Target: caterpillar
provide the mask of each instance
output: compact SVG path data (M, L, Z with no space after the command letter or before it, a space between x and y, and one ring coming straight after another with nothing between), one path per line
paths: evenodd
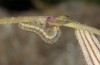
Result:
M42 40L43 40L47 43L52 43L50 44L54 43L60 38L61 32L59 28L60 27L54 27L49 25L48 22L48 21L51 22L55 22L56 20L56 18L47 16L35 16L33 20L34 21L28 22L19 22L18 25L21 29L28 31L34 32L35 33L39 36L40 36Z

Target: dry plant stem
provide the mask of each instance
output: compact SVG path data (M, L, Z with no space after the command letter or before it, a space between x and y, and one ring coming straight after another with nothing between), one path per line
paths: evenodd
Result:
M94 34L100 35L100 30L93 27L92 27L85 25L79 23L72 20L68 20L68 23L64 24L63 26L69 27L81 30L85 30Z
M75 33L77 38L81 49L82 54L84 58L84 60L86 64L87 65L100 65L100 44L96 37L94 36L95 35L87 31L81 30L77 30L76 28Z
M34 16L28 16L24 17L10 17L6 18L8 17L0 18L0 24L8 24L13 23L26 22L32 22L34 20Z
M58 24L54 24L52 25L65 26L73 28L82 30L86 30L95 34L100 35L100 30L97 29L86 25L83 25L75 21L68 19L66 19L67 23L65 24L60 25ZM36 16L28 16L24 17L13 17L9 18L11 17L5 18L7 17L3 18L0 18L0 24L8 24L13 23L26 22L33 22L33 20L34 20ZM62 18L61 22L62 20L63 22L63 19L65 16L60 17L62 16L58 17L58 19L61 19ZM64 19L64 21L65 21L65 20Z

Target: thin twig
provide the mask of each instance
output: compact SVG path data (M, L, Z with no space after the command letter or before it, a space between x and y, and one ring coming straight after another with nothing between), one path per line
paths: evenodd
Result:
M13 23L26 22L31 22L35 19L34 18L33 16L27 16L25 17L8 17L0 18L0 24L8 24Z

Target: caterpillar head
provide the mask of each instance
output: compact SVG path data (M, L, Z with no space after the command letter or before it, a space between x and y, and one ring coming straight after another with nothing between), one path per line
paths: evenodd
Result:
M63 25L64 24L69 23L66 21L70 18L69 17L65 15L66 16L60 16L55 18L53 17L48 17L47 19L47 23L50 25L58 27Z

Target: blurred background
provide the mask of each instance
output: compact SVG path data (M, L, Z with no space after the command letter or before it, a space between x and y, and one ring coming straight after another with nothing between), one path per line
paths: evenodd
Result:
M59 40L54 44L48 44L43 41L35 34L30 32L24 31L19 28L18 28L17 24L6 24L4 25L0 25L0 65L84 65L82 59L79 46L74 34L74 29L66 28L62 27L61 30L62 30L62 34ZM0 17L8 17L25 16L35 16L40 15L38 16L47 15L57 16L64 15L68 15L71 19L79 22L85 24L95 27L99 29L100 29L100 0L0 0ZM98 38L99 40L99 37Z

